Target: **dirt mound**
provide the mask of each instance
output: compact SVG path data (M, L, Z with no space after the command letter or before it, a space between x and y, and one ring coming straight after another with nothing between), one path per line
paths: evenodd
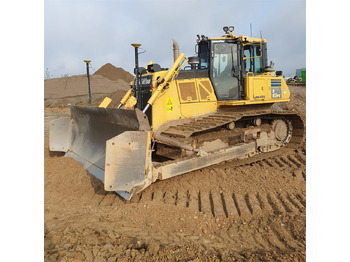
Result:
M134 76L132 75L128 72L121 68L113 66L112 64L108 63L107 63L95 72L94 75L100 75L108 79L113 81L122 80L128 83L134 79Z
M88 95L88 83L86 75L76 75L78 76L64 77L65 78L46 79L44 83L44 99L54 99L61 98L78 96L83 95ZM92 75L90 78L90 86L91 94L108 94L114 92L118 90L127 90L129 87L128 83L121 79L113 80L106 78L101 75Z
M116 92L118 93L125 93L129 88L129 83L133 80L133 76L122 68L118 68L109 63L107 63L98 70L92 75L90 77L90 89L92 95L103 94L108 95ZM44 84L44 99L47 100L71 98L82 96L88 96L88 82L86 74L82 75L78 75L67 77L49 79L45 79ZM60 104L75 103L70 100L65 103L65 101L59 101ZM58 104L54 101L47 101L47 104Z

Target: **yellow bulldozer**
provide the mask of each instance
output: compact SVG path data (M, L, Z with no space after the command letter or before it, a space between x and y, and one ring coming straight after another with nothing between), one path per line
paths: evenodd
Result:
M174 63L168 70L151 61L145 68L138 65L138 49L141 44L132 44L135 49L135 78L130 89L125 95L117 108L80 106L70 106L71 117L62 117L50 122L50 151L65 151L67 155L81 162L84 168L103 182L106 191L115 191L127 200L157 180L162 180L232 159L245 158L275 150L285 146L298 147L304 138L304 121L294 112L278 112L270 110L273 104L279 102L289 102L290 92L281 71L276 71L268 65L266 40L244 36L233 35L233 26L225 27L223 36L214 38L197 35L196 55L188 58L179 53L174 40Z

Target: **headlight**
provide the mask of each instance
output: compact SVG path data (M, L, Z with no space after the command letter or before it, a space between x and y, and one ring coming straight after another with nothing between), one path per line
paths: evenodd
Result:
M235 31L234 30L234 26L231 26L227 29L231 32Z
M228 28L229 27L225 26L224 25L223 30L226 34L228 32Z

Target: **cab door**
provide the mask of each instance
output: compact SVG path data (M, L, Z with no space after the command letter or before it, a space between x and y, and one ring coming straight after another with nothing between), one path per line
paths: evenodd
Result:
M238 47L237 43L229 43L222 40L212 41L212 50L211 57L212 55L211 64L210 77L215 90L216 95L218 100L235 100L240 99L239 80L239 71Z

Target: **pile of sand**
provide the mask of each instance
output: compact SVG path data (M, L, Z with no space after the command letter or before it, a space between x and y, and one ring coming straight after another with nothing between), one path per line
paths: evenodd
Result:
M120 68L115 67L109 63L103 66L92 75L90 75L90 87L92 95L101 94L109 94L113 93L117 91L124 91L129 89L129 84L133 77L131 74ZM74 76L60 78L50 79L46 79L44 83L44 99L53 99L64 98L88 95L88 81L86 75L78 75Z
M108 79L113 81L122 80L128 83L130 83L134 78L135 77L128 72L121 68L113 66L112 64L108 63L107 63L94 73L94 75L100 75Z

